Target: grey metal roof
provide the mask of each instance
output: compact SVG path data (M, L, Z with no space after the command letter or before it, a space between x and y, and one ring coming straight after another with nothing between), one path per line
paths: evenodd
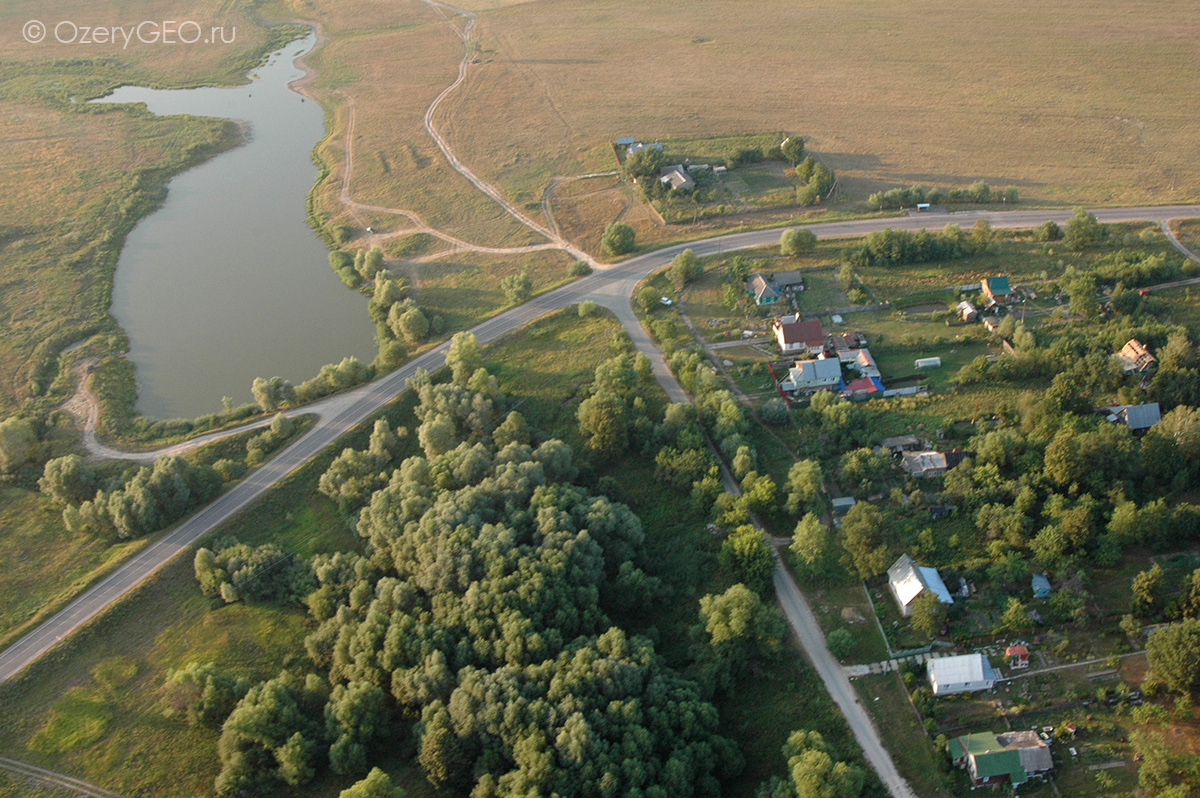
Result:
M1158 423L1162 419L1159 403L1149 403L1138 405L1128 405L1123 407L1117 413L1118 417L1122 419L1128 428L1132 430L1148 429Z

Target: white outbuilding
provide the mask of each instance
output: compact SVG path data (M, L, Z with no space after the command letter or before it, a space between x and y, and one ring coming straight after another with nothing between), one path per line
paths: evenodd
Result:
M928 676L934 696L992 689L997 677L986 657L980 653L965 655L931 659L927 663Z

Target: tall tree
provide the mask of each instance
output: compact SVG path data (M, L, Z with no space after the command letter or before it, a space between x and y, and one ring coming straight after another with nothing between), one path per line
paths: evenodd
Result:
M394 785L389 776L377 767L374 767L364 778L339 794L339 798L404 798L405 794L404 790Z
M1081 206L1074 209L1072 218L1067 222L1063 239L1065 245L1072 250L1081 250L1099 244L1105 235L1105 229L1093 214L1087 213Z
M797 515L806 510L811 511L817 508L820 495L823 491L823 474L819 463L813 459L806 459L797 462L790 468L785 489L787 496L785 508L791 515Z
M602 249L605 253L611 255L622 255L633 251L635 247L635 233L632 227L624 223L614 222L607 226L601 238Z
M669 268L670 277L677 287L681 289L688 284L699 279L703 273L703 267L692 249L686 249L674 257Z
M863 580L884 572L888 563L888 550L883 537L884 519L882 513L872 505L864 502L859 502L850 508L843 520L841 531L842 545L848 556L851 567Z
M0 422L0 472L11 472L32 459L37 448L37 437L32 424L28 419L13 416Z
M1200 698L1200 619L1190 618L1162 628L1147 638L1147 656L1152 673L1164 682L1171 691Z
M810 230L799 228L786 229L781 235L780 244L781 254L789 256L800 256L809 253L816 249L817 237Z

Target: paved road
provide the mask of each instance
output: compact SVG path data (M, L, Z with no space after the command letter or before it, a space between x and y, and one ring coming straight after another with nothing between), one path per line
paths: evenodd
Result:
M448 343L442 343L390 374L364 386L298 411L318 413L319 419L312 429L257 471L116 570L0 654L0 683L7 681L99 613L132 590L207 533L223 523L309 459L396 397L418 369L433 371L443 366ZM636 348L650 358L655 376L673 402L689 399L667 369L661 353L638 322L629 300L639 280L667 263L681 251L690 247L699 256L776 244L782 231L774 229L733 234L674 246L633 258L540 296L477 325L471 331L482 344L494 340L551 311L588 299L613 311L630 334ZM834 698L843 709L869 760L896 797L905 798L912 794L896 772L839 666L830 669L824 659L831 658L799 590L777 569L776 584L784 609ZM1048 219L1063 222L1071 215L1066 210L950 214L824 223L807 226L820 238L853 237L889 227L908 229L943 225L950 221L967 226L984 217L996 228L1032 227ZM1200 205L1096 210L1095 215L1103 222L1200 218Z
M293 470L399 394L417 369L435 370L443 364L448 344L443 343L388 375L362 387L303 409L321 416L311 430L252 475L125 564L0 654L0 683L7 680L171 560L190 545L243 508ZM611 309L629 332L636 348L650 358L655 375L672 401L687 401L687 397L669 372L660 351L636 319L629 299L639 281L688 247L701 256L774 244L779 240L779 228L734 234L678 245L635 257L595 273L487 320L471 330L481 343L488 343L546 313L588 299ZM927 215L814 224L807 227L821 238L856 236L890 227L909 229L943 225L949 221L967 226L984 217L996 228L1032 227L1048 219L1065 222L1071 212L1060 210ZM1107 222L1200 217L1200 205L1096 210L1097 218Z

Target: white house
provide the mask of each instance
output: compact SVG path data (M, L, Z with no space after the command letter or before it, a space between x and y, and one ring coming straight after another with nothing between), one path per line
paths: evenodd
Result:
M789 370L788 375L780 384L781 390L794 393L836 388L841 384L842 377L840 364L837 359L824 358L821 359L797 362L795 366Z
M941 604L954 604L952 596L935 568L918 566L913 559L906 554L902 554L888 570L889 588L897 602L904 617L911 615L913 602L927 590L933 593Z
M986 657L981 653L932 659L927 662L928 676L934 695L943 695L992 689L997 677Z

